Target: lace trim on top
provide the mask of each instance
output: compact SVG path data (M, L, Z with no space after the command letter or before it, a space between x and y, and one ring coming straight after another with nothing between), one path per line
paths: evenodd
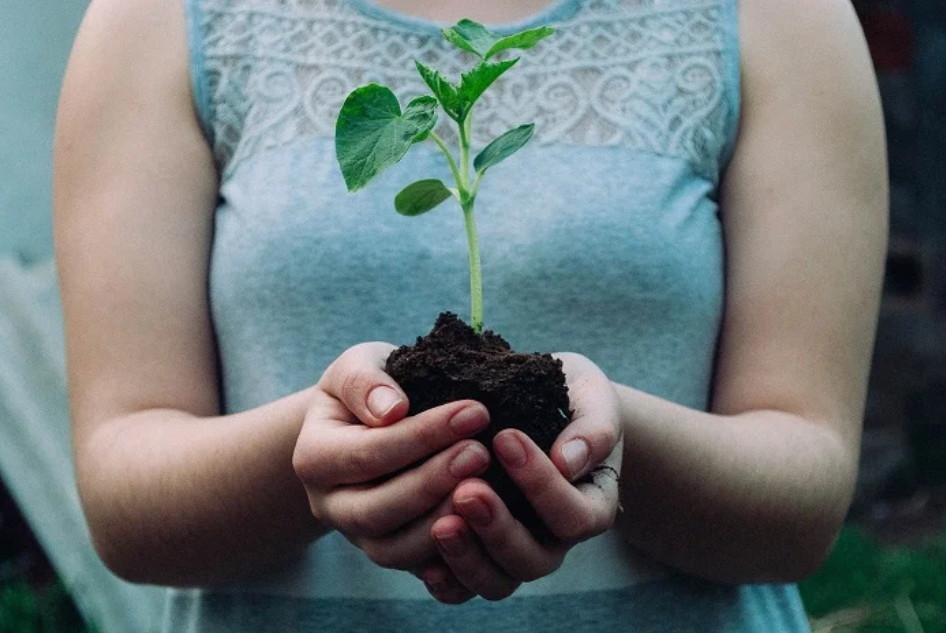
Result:
M689 161L699 174L716 182L734 132L738 103L738 60L728 37L734 29L735 12L724 4L734 0L587 0L556 25L557 33L528 53L480 99L475 110L474 145L482 146L503 132L528 121L537 123L535 142L624 147ZM248 156L306 138L332 136L338 111L349 91L373 81L390 87L402 102L429 91L413 67L415 58L444 72L454 81L473 59L443 40L438 31L408 21L388 20L358 9L344 0L191 0L199 4L192 46L192 61L198 93L206 92L209 101L200 109L224 179ZM445 115L437 133L453 136Z

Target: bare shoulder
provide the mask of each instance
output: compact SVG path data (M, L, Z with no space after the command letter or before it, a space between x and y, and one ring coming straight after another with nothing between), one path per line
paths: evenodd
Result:
M875 85L871 61L857 16L849 0L740 0L739 14L744 88L743 97L751 104L770 99L785 90L801 90L827 107L847 107L846 98L874 97Z
M146 91L150 85L154 91L172 91L170 96L180 99L190 99L186 27L182 0L91 0L79 30L71 56L66 88L69 87L70 75L94 93L95 86L102 86L103 90L126 88L122 92ZM121 93L109 92L111 98L120 98Z

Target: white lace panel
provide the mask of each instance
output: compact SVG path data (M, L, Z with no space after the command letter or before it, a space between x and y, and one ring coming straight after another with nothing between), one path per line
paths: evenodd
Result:
M726 76L726 28L721 0L587 0L557 27L557 33L529 52L488 91L474 109L474 142L481 147L507 129L535 121L537 142L626 147L690 161L698 173L715 181L735 108ZM414 58L443 71L453 80L472 65L472 57L444 41L439 33L409 23L369 16L341 0L196 0L202 3L203 72L210 97L210 122L219 169L226 175L249 155L308 137L333 135L336 116L346 95L356 87L372 81L389 86L403 102L429 92L414 68ZM443 115L438 132L452 138L451 122Z

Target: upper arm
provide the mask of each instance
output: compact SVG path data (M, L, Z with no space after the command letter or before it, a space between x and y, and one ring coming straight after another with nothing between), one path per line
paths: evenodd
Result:
M770 408L796 414L835 430L855 460L878 310L887 231L887 177L885 144L879 100L869 57L855 13L845 0L743 0L740 21L743 56L743 112L736 150L721 187L721 209L727 252L727 294L713 402L714 410L725 415Z
M214 342L207 300L207 274L217 182L211 153L199 129L191 96L182 3L171 0L93 0L77 36L64 82L57 121L54 154L54 234L66 332L68 377L77 441L104 420L148 408L173 408L199 415L214 414L218 408Z

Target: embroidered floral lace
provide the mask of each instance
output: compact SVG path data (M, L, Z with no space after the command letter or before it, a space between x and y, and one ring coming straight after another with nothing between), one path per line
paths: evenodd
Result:
M557 33L532 50L485 94L475 109L474 145L482 146L508 129L527 122L537 123L536 142L620 147L689 160L698 173L715 181L733 108L724 81L727 48L721 0L587 0L556 25ZM403 102L429 92L414 68L414 58L442 70L455 81L473 59L444 41L437 31L367 13L345 0L203 0L203 78L209 97L209 126L219 167L225 175L249 155L306 138L333 135L336 116L346 95L357 86L374 81L390 87ZM444 116L437 132L452 136Z

